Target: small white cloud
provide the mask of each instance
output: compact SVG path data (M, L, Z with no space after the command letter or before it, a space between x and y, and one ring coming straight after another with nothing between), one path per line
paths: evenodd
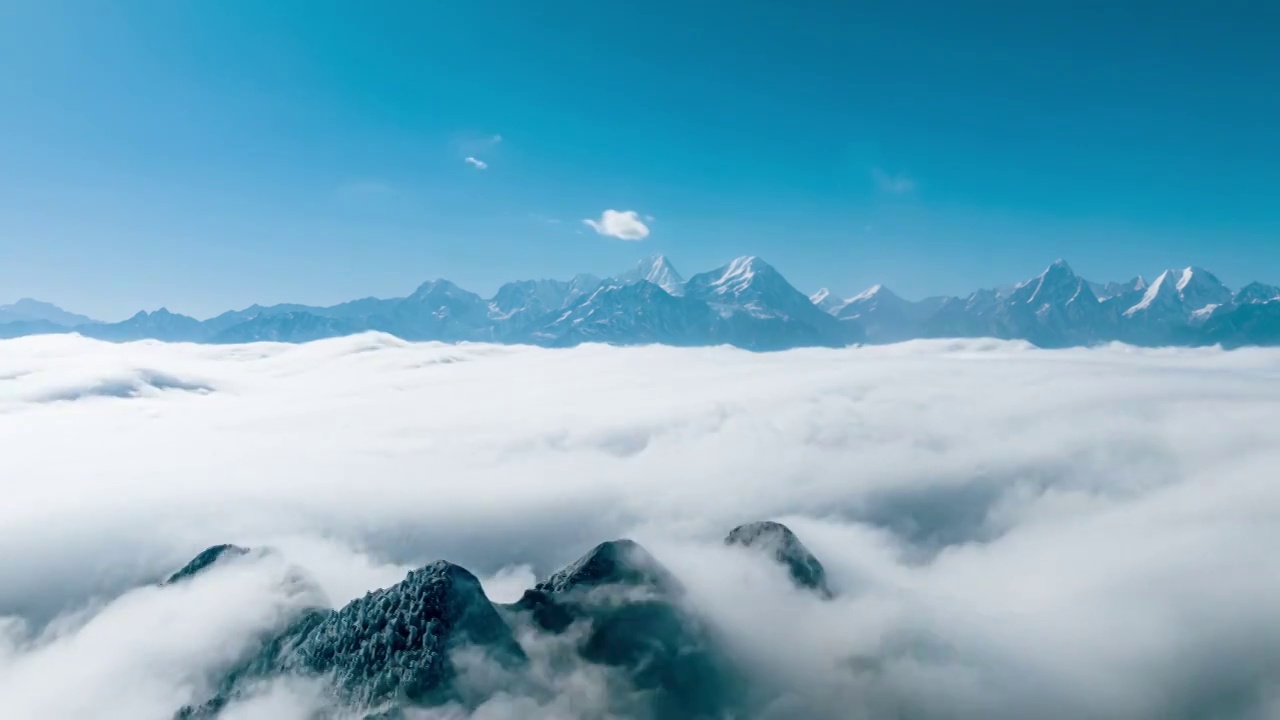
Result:
M464 161L469 164L480 170L484 170L488 168L488 164L485 162L474 157L467 156Z
M904 174L890 174L878 167L872 169L871 174L877 186L881 191L897 195L905 195L913 192L916 187L915 180Z
M654 222L656 218L652 215L645 215L643 219L647 222Z
M500 134L495 134L491 136L490 141L491 145L496 145L502 142L503 138Z
M631 210L621 211L606 209L599 220L584 219L583 223L593 228L597 234L628 241L640 241L649 235L649 229L641 220L637 212ZM645 217L652 220L650 216Z

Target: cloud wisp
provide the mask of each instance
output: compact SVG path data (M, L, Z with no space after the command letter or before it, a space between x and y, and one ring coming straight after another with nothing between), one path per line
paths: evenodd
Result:
M627 241L640 241L647 237L650 232L649 228L641 219L638 213L632 210L622 211L607 209L602 214L600 220L590 219L584 219L583 223L590 227L599 235ZM646 220L653 221L652 216L646 216Z
M472 156L469 156L464 159L464 162L472 166L478 170L485 170L489 167L487 163Z
M910 177L901 173L896 174L887 172L879 167L874 167L871 172L872 177L878 189L882 192L894 195L908 195L914 193L916 189L916 182Z
M1280 600L1280 490L1273 478L1280 456L1280 350L1141 350L1122 346L1045 352L1019 343L971 340L757 354L726 348L453 346L369 334L299 345L107 344L67 335L0 342L0 588L0 717L170 718L287 613L318 599L281 580L303 566L332 607L396 582L411 568L441 557L471 568L494 600L505 600L601 540L631 536L649 549L688 586L688 602L719 631L771 701L760 718L1210 718L1262 720L1280 711L1280 631L1272 610ZM781 571L720 543L730 526L766 517L785 521L825 565L837 598L825 602L780 582ZM591 718L607 680L586 667L547 680L551 696L495 698L472 717ZM150 585L205 547L222 541L280 551L208 574L183 588ZM316 688L290 680L228 711L226 718L305 718L316 708ZM81 392L121 382L140 378L128 393Z

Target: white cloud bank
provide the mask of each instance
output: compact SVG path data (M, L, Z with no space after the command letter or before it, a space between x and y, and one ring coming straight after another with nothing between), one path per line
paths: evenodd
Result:
M994 341L916 342L893 346L756 354L730 349L580 347L562 351L510 346L415 344L372 334L301 345L105 344L65 335L0 342L0 618L0 717L169 718L300 599L286 592L278 556L213 572L182 588L129 588L164 575L213 542L270 545L311 572L335 606L400 578L408 568L443 556L475 571L499 600L606 538L633 536L671 567L779 701L771 718L1274 718L1280 709L1280 558L1280 350L1139 350L1123 347L1053 351ZM723 549L718 540L734 524L763 517L785 520L824 563L841 597L824 604L779 582L780 571ZM305 717L315 694L289 684L232 710L236 718ZM577 701L533 709L514 701L489 707L475 717L576 717Z
M648 226L640 218L637 212L632 210L622 211L608 209L603 212L600 220L584 219L583 223L591 227L599 235L630 241L644 240L650 233ZM652 221L652 217L647 218Z

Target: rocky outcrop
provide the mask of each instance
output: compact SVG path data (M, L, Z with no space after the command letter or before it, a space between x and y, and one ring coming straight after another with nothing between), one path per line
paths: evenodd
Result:
M763 521L741 525L733 529L725 539L725 544L746 547L766 552L775 560L785 566L796 585L816 592L825 598L834 596L828 585L825 570L817 559L788 527L777 522Z
M448 705L475 707L497 690L545 687L546 677L536 678L513 627L530 642L554 642L567 649L566 669L591 664L624 691L609 695L607 716L672 720L708 720L740 714L742 700L750 695L721 640L684 602L685 589L672 573L636 542L623 539L600 544L565 568L546 577L514 604L495 607L485 595L478 579L464 568L440 560L412 572L398 584L371 592L337 610L313 607L298 612L282 630L264 639L260 648L226 676L208 702L179 711L179 718L214 718L231 703L278 677L299 676L324 680L342 717L391 718L414 708ZM774 523L754 523L734 529L725 542L767 552L788 567L796 584L829 596L823 568L787 527ZM232 544L208 548L170 578L169 584L190 578L226 558L244 556L250 551ZM498 666L506 686L496 689L467 680L457 660L462 652Z

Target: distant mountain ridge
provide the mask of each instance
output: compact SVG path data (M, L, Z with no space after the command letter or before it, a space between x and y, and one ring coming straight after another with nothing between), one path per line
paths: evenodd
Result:
M506 283L487 299L444 279L430 280L403 298L363 298L327 307L287 304L231 310L203 321L162 309L106 324L30 298L0 307L0 338L71 332L109 341L154 340L203 343L302 342L374 330L417 341L524 343L555 347L591 342L619 344L730 345L756 350L896 342L919 338L984 337L1025 340L1041 347L1069 347L1116 341L1142 345L1280 345L1280 287L1255 281L1234 292L1209 271L1195 266L1165 271L1148 283L1141 275L1125 282L1094 282L1078 276L1064 260L1055 261L1036 277L959 297L935 297L910 302L880 284L844 300L824 289L807 296L790 284L778 270L758 257L742 256L716 269L684 278L665 256L655 256L612 278L579 275L569 280L525 280Z

